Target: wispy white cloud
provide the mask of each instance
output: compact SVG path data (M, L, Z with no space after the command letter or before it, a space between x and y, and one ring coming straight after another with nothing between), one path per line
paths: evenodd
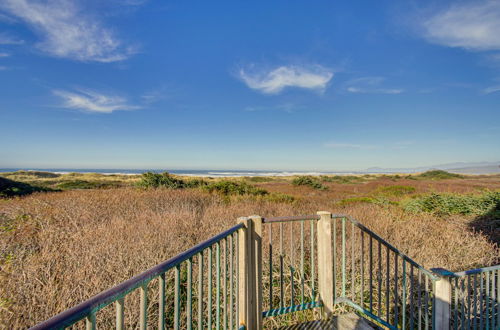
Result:
M0 53L0 58L4 57L8 57L11 55L9 53L1 52Z
M403 92L403 89L393 88L389 88L379 87L385 81L385 77L362 77L350 80L346 84L346 90L351 93L365 93L388 94L399 94Z
M497 92L500 92L500 85L495 85L497 86L491 86L484 89L483 92L485 94L489 94Z
M87 13L79 6L78 0L54 0L50 1L40 0L1 0L0 9L24 22L40 36L41 40L37 45L39 49L48 54L57 57L68 58L81 61L111 62L123 60L129 57L135 51L132 47L124 45L111 30L103 26L102 22Z
M250 70L240 69L239 76L248 87L267 94L276 94L289 87L293 87L320 91L324 90L334 74L330 69L318 65L306 66L281 66L271 70L255 70L252 67Z
M8 70L8 67L4 66L0 66L0 71L3 71Z
M20 39L5 32L1 32L0 35L0 45L20 45L24 43L24 40Z
M451 47L459 47L472 50L500 50L500 1L495 0L462 2L453 5L426 18L420 23L423 30L423 36L428 40L433 43Z
M84 89L79 89L74 91L58 90L53 90L52 92L63 100L61 107L80 110L89 112L108 113L112 113L113 111L126 110L136 110L141 108L141 106L130 104L125 97L114 95L107 95L92 90Z
M144 103L149 104L155 103L165 99L169 98L170 94L170 93L167 86L166 85L162 85L161 87L153 89L143 94L141 97Z

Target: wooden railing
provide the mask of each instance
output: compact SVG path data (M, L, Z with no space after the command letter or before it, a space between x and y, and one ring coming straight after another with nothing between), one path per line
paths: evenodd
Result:
M160 329L205 329L259 329L281 324L279 320L299 312L307 312L309 318L328 317L341 311L353 310L380 326L391 329L464 329L475 328L500 329L500 266L491 267L456 273L440 269L427 270L356 220L346 215L337 215L326 212L319 212L315 215L267 218L256 216L238 218L237 225L190 249L36 326L32 329L57 329L80 325L93 330L98 325L104 328L115 327L122 330L127 325L143 329L154 326ZM124 311L126 299L131 299L129 294L138 289L140 298L137 325L126 321ZM102 309L114 303L116 313L113 321ZM151 287L156 287L157 294L152 294Z

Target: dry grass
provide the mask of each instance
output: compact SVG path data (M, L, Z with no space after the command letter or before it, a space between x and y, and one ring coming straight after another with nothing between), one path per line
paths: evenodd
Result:
M449 180L445 183L408 180L393 181L381 178L360 184L347 184L326 183L330 190L318 191L305 187L296 187L280 182L262 183L260 187L301 197L297 203L274 203L250 197L242 197L230 200L194 190L143 190L131 188L71 191L56 193L41 193L18 199L0 201L0 328L23 328L33 325L149 268L154 265L233 225L237 217L254 214L273 216L308 214L323 210L350 214L426 267L444 267L455 271L498 263L498 248L484 236L473 232L469 227L470 218L460 217L445 220L429 215L410 215L393 206L383 207L370 204L354 204L339 208L335 202L343 198L367 194L379 187L393 184L414 186L417 194L433 190L464 192L499 188L499 179L484 178L461 180Z

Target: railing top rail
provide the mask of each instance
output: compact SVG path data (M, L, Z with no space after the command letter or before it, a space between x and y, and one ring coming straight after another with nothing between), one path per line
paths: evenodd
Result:
M321 216L317 215L305 215L301 216L292 216L272 217L264 218L262 219L263 223L285 222L293 221L312 220L319 220Z
M62 328L69 326L82 319L88 315L101 309L121 298L133 290L148 282L154 278L194 256L200 252L232 234L244 226L242 223L240 223L195 246L147 270L140 274L133 277L126 281L119 284L114 287L102 292L70 309L67 310L43 322L38 324L31 328L32 330Z
M500 270L500 265L496 265L494 266L486 267L469 270L454 273L455 278L456 277L459 277L476 274L483 273L491 271Z
M347 215L339 214L332 214L332 218L346 218L363 231L367 233L375 239L382 243L395 253L415 267L421 271L426 275L432 280L437 280L440 278L434 274L420 265L408 256L403 253L378 235L372 231L355 219Z

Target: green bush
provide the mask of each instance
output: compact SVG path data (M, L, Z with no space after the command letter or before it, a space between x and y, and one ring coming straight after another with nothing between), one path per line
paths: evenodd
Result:
M441 170L431 170L425 172L415 176L418 177L416 178L435 180L451 179L456 178L464 178L462 175L451 173Z
M274 181L274 178L270 177L262 176L253 176L255 177L250 177L244 178L247 180L253 182L270 182Z
M321 181L326 182L333 182L342 184L346 184L359 183L363 182L366 180L364 178L360 176L348 175L342 175L328 176L322 175L324 176L320 176Z
M244 182L238 182L226 180L215 182L202 187L206 190L210 192L215 192L219 193L223 195L246 195L263 196L269 193L265 190L248 184Z
M292 184L297 186L306 185L319 190L325 190L328 188L322 184L317 178L310 176L298 176L292 180Z
M8 179L0 177L0 197L8 197L21 196L33 193L33 192L52 191L56 191L53 189L43 187L35 186L29 184Z
M67 181L57 184L57 188L65 190L78 189L94 189L105 188L116 187L119 185L115 182L103 181L96 182L83 180L70 180L72 181Z
M137 186L148 188L157 188L162 187L166 188L175 189L185 188L186 184L182 179L175 178L167 172L161 173L146 172L142 174L141 182L140 180Z
M264 196L264 199L270 202L283 203L292 203L295 201L295 197L292 196L287 194L282 193L278 193L274 192Z
M415 187L410 186L396 185L392 185L394 186L380 187L378 188L373 191L373 194L376 194L386 196L401 197L401 196L413 193L416 191Z
M458 214L467 215L471 214L476 215L485 215L500 216L500 192L487 192L480 195L439 194L435 193L418 198L407 200L402 203L405 210L411 212L430 212L442 216L454 214Z

